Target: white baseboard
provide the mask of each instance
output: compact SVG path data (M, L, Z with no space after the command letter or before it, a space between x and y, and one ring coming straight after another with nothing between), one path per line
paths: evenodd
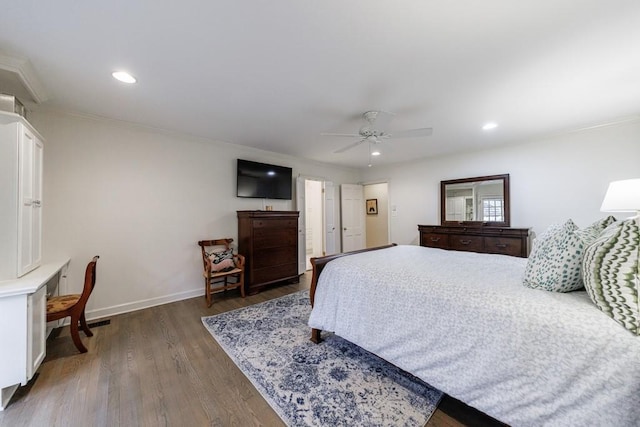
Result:
M85 312L87 320L94 320L139 310L165 304L201 296L203 297L203 305L204 303L204 290L200 288L191 290L159 297L124 304L93 310ZM65 324L68 324L69 318L65 319Z

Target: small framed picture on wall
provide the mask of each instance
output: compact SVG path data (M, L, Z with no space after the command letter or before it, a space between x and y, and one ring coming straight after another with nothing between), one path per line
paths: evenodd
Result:
M366 213L369 215L377 215L378 213L378 206L377 199L367 199L366 202Z

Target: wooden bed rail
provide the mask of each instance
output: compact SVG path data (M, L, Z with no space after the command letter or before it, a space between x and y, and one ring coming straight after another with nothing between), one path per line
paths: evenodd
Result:
M313 268L312 279L310 290L310 299L311 305L313 308L316 289L320 275L326 264L335 259L345 256L376 250L389 248L397 245L396 242L388 245L371 248L369 248L331 255L320 257L315 257L310 259ZM321 330L312 328L311 341L317 344L321 342Z

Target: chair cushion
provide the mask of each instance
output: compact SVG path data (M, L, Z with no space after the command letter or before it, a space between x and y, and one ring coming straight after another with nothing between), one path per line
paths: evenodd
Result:
M47 314L58 313L67 310L76 304L79 300L81 296L80 294L69 294L71 295L66 295L50 297L47 301Z
M209 263L212 273L231 270L235 268L235 263L233 257L233 249L224 250L212 252L207 254Z

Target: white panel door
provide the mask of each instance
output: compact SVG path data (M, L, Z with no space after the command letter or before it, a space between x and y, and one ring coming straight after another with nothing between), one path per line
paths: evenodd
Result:
M323 184L324 202L324 229L325 233L324 240L324 255L331 255L336 253L336 235L335 230L336 226L335 219L335 188L332 182L325 181Z
M42 237L42 178L43 150L43 143L36 138L34 146L33 173L33 198L34 200L32 218L32 248L31 252L32 258L31 266L36 266L40 265L42 256L42 247L41 243Z
M296 177L296 208L299 212L298 229L298 274L304 274L306 270L306 237L305 233L306 227L306 197L305 195L306 191L305 178L300 176Z
M365 217L365 213L363 191L363 186L354 184L341 184L341 211L342 233L342 251L346 252L365 248Z
M34 207L37 202L34 196L34 162L35 136L25 127L20 125L21 131L19 145L19 199L18 236L18 276L21 276L30 270L34 259L32 251L34 238L33 231L33 219Z

